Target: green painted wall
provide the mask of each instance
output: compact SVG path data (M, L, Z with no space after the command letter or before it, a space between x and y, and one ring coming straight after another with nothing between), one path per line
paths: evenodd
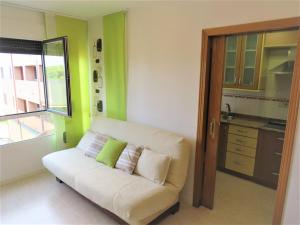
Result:
M86 21L60 16L55 16L57 37L64 36L68 36L69 58L69 66L71 78L71 88L72 110L72 118L65 118L65 130L67 133L67 142L66 147L72 147L76 145L84 133L90 126L90 109L89 86L89 69L88 65L89 61L88 56L88 25ZM58 120L58 127L62 127ZM58 138L61 138L60 134L58 132Z

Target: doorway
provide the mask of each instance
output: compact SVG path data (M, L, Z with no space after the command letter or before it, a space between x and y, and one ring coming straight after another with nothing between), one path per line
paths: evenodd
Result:
M293 18L279 20L203 30L202 42L201 78L200 85L198 126L195 169L194 196L194 206L202 205L213 209L215 192L216 171L218 167L221 175L238 177L244 180L276 190L276 197L272 224L280 224L282 213L291 156L299 103L300 56L299 49L299 34L300 18ZM276 155L279 159L271 169L264 168L265 158L269 154ZM275 110L269 110L270 105L274 107L279 105L283 108L288 106L286 113L274 114ZM287 44L275 42L283 39L281 35L286 35L287 39L293 36L292 32L295 36L295 41ZM248 103L248 110L244 103L251 102L264 102L265 111L260 106L257 110ZM282 90L278 96L278 90L271 94L274 85ZM283 87L287 87L289 91L282 91ZM258 149L269 149L269 151L262 151ZM269 145L274 144L275 139L275 148ZM276 132L279 128L284 130ZM290 76L280 76L289 74Z

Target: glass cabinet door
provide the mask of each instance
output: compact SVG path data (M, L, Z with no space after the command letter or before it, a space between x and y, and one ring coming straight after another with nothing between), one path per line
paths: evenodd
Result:
M237 68L238 48L238 40L239 40L238 36L234 35L235 36L230 36L226 37L225 63L224 74L224 86L227 87L234 87L236 86L237 76Z
M252 34L249 34L244 36L242 42L242 47L241 72L240 76L239 85L242 88L256 89L258 84L259 68L260 59L261 43L261 35L256 33Z

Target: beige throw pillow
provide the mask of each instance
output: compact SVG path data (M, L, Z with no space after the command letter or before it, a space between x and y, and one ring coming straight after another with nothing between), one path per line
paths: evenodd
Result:
M132 174L137 164L139 158L141 154L141 148L136 146L132 144L127 144L127 145L121 154L115 166L115 168L122 170L130 174Z
M97 156L102 149L105 144L109 138L109 136L102 134L98 133L94 133L96 134L91 138L89 143L88 144L87 148L84 150L84 154L89 157L96 159Z
M169 168L171 162L171 158L167 155L162 154L152 151L148 149L143 149L142 153L138 161L135 171L135 173L148 179L156 183L163 185L167 176Z

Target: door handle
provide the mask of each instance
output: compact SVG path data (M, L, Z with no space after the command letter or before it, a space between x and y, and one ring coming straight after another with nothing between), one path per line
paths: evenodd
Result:
M214 139L215 135L215 127L216 123L215 119L212 119L209 125L209 133L212 139Z

